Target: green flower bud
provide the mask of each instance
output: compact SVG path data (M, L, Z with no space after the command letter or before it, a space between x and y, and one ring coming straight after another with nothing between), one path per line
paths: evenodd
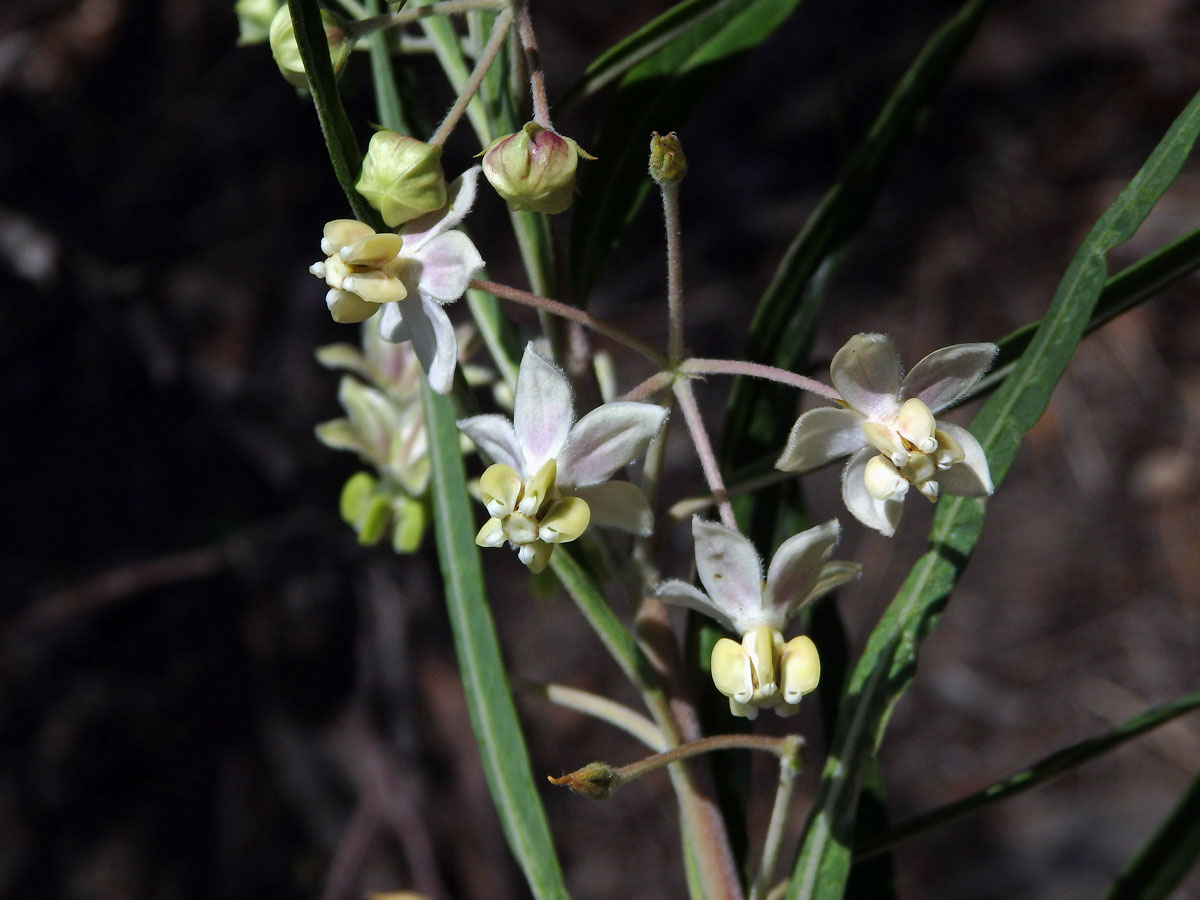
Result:
M289 83L298 88L307 87L307 79L294 30L294 26L288 5L280 6L270 24L268 38L273 57L283 76ZM325 10L320 10L330 50L330 60L335 74L340 74L349 59L353 43L348 40L345 21Z
M570 139L530 121L519 132L496 140L483 152L483 171L489 182L513 210L524 210L554 214L564 212L572 202L578 157L594 159Z
M356 189L381 214L388 227L394 227L441 208L447 203L447 187L441 163L442 148L390 131L379 131L371 137Z
M687 173L687 161L677 134L673 132L661 137L657 132L653 132L650 145L649 174L657 184L680 182Z
M392 503L393 516L392 547L397 554L410 554L419 550L428 522L428 512L424 503L410 497L402 496L394 499Z
M267 41L271 24L280 6L279 0L236 0L234 9L239 25L239 33L238 44L242 46L260 43Z
M339 501L339 510L342 520L356 528L364 516L376 489L376 480L366 472L358 472L345 483Z

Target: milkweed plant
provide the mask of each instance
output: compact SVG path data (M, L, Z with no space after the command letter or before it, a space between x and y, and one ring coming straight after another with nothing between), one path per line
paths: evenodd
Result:
M311 98L346 205L313 224L310 302L347 327L345 342L315 350L322 364L342 372L338 396L346 416L317 426L321 442L356 455L362 467L343 488L339 511L362 543L413 554L433 535L473 728L503 831L534 897L568 897L543 803L547 779L533 772L509 689L521 660L504 661L481 575L485 563L508 582L553 578L641 697L641 710L567 685L542 695L630 734L647 746L643 758L614 762L567 758L553 781L587 798L608 799L646 774L665 769L675 793L686 880L693 898L842 897L861 863L902 841L1054 775L1200 703L1195 694L1037 764L1013 779L907 823L880 829L858 815L866 799L886 803L873 772L892 708L912 680L919 647L952 594L1019 445L1085 333L1184 274L1163 249L1137 264L1171 274L1112 290L1105 253L1130 237L1178 172L1200 130L1200 103L1193 101L1085 239L1041 320L1009 336L967 334L953 347L900 346L868 319L833 340L841 346L825 365L806 355L823 321L819 276L861 223L895 156L984 20L985 2L968 1L933 34L881 110L870 137L797 235L765 293L724 304L730 327L750 334L744 356L711 360L690 355L679 193L687 190L686 116L712 81L688 62L697 51L718 74L768 37L797 5L796 0L682 1L567 77L580 79L559 105L611 103L590 134L568 136L556 130L537 44L536 9L522 0L445 0L388 7L348 0L319 9L316 0L237 0L244 42L268 44L283 77ZM837 548L845 528L866 528L888 537L910 526L901 513L912 504L936 505L927 547L859 650L852 652L828 613L838 588L859 578L865 566ZM661 202L663 267L661 327L633 329L587 311L606 256L648 193ZM713 750L772 753L777 764L770 811L757 847L731 837L746 812L720 782L737 777L728 752L714 765ZM1140 874L1167 891L1185 861L1174 857L1180 824L1168 822L1121 878ZM432 51L456 99L436 128L419 126L428 106L405 67ZM840 507L803 503L790 487L811 472L843 460ZM679 498L661 478L667 446L681 441L707 489ZM368 59L376 113L369 121L348 118L339 86ZM824 758L806 758L802 711L818 690L825 710ZM702 413L693 387L700 379L731 385L723 424ZM506 203L511 234L472 230L473 209ZM820 788L804 809L791 790L803 765L819 768ZM514 255L525 268L525 287L491 281L486 266L511 271ZM509 314L515 305L535 308L541 331L531 333ZM475 157L444 149L458 129L470 131ZM688 541L686 561L664 551L669 539ZM612 360L638 358L642 375L632 378ZM890 884L873 883L857 896L892 897ZM784 728L761 729L764 711L785 719ZM570 253L557 252L554 236L566 234Z

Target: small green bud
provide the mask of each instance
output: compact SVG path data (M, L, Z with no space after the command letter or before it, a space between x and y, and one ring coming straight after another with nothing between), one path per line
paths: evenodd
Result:
M307 87L307 79L300 53L289 8L285 3L276 12L270 24L268 38L273 57L283 76L289 83L298 88ZM330 50L330 59L335 75L342 71L349 59L353 43L348 40L346 22L326 10L320 10Z
M392 549L399 554L410 554L419 550L428 522L428 512L424 503L411 497L400 496L393 499L392 506L394 521L392 535Z
M366 546L373 546L381 541L384 537L391 519L392 508L390 499L387 495L380 493L371 497L367 504L365 513L357 526L359 544Z
M677 183L683 179L687 172L687 162L680 141L675 131L661 137L657 132L653 132L650 145L649 173L653 180L660 185L664 183Z
M234 11L239 23L239 33L238 44L242 46L260 43L267 41L271 24L280 6L279 0L236 0Z
M519 132L497 139L483 153L483 170L486 178L512 209L549 213L561 213L569 207L573 198L575 176L578 158L595 159L570 139L543 128L535 122L529 122Z
M375 133L370 141L356 189L379 212L389 227L394 227L441 208L447 203L447 187L440 159L443 148L386 130Z

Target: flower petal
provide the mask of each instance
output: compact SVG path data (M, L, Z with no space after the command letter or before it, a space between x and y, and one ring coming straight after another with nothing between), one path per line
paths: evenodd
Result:
M962 496L979 497L990 495L993 491L993 485L986 456L978 440L966 429L953 424L941 421L938 426L959 443L965 455L963 461L937 473L936 478L943 492Z
M655 595L664 602L690 609L713 619L729 631L734 631L733 623L720 607L705 594L692 585L679 580L670 580L655 587Z
M854 562L834 560L825 563L815 586L811 589L810 598L816 599L848 582L858 579L862 573L862 565Z
M848 511L863 524L889 537L894 535L903 507L903 501L894 499L878 500L868 492L865 481L866 464L878 454L872 446L857 452L848 462L842 474L842 496Z
M572 493L586 501L591 509L592 525L613 528L640 536L649 536L653 530L653 514L643 493L636 485L625 481L611 481L600 484L574 489Z
M528 473L524 470L524 456L511 422L501 415L490 414L471 417L457 422L458 428L472 440L484 454L496 463L501 463L513 469L523 478L528 477Z
M973 387L990 367L998 349L994 343L972 343L955 345L932 352L915 365L905 378L900 393L901 399L915 398L920 400L934 413L946 408Z
M782 630L788 617L802 606L811 596L826 561L840 536L840 525L835 518L791 537L779 547L771 561L763 594L764 609L779 612L778 624L771 625L777 630Z
M525 453L525 466L530 470L536 470L545 460L557 457L562 449L574 419L570 386L566 376L549 360L536 351L531 342L526 349L519 368L514 408L514 428Z
M447 315L438 303L422 295L417 303L411 303L406 311L404 324L413 348L425 371L430 388L436 393L445 394L452 388L454 370L457 360L457 341L455 331Z
M449 184L447 188L448 200L446 206L413 220L400 228L399 232L404 238L406 251L413 254L426 243L459 223L471 209L476 195L477 180L480 169L478 165L465 172Z
M643 452L651 440L658 434L666 420L668 409L654 404L635 402L612 402L604 405L588 413L571 428L559 459L560 483L567 485L592 485L607 480L619 469L629 464Z
M743 634L758 625L762 610L763 589L761 561L751 541L735 530L716 522L707 522L697 517L693 517L693 530L697 571L701 582L712 599L733 623L735 631Z
M475 272L483 266L484 262L477 249L466 234L456 231L439 235L425 243L411 256L421 263L418 291L423 296L427 296L443 304L455 301L462 296Z
M774 466L779 470L806 472L860 449L867 442L862 428L863 416L854 410L831 407L821 407L806 412L798 418L791 431L785 449Z
M898 397L901 380L901 368L898 356L891 338L882 334L859 334L854 336L835 354L830 367L831 380L844 401L852 408L877 421L892 417L899 408Z

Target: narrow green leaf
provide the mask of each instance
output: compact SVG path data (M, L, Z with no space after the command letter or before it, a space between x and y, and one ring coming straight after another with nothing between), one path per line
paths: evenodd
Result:
M579 195L574 205L569 236L571 284L576 298L585 297L613 247L645 197L650 183L646 173L651 131L667 132L681 128L693 109L739 58L768 38L796 7L800 0L727 0L705 16L692 19L687 27L628 71L612 99L594 139L584 147L599 158L580 166Z
M1118 748L1127 742L1200 707L1200 692L1195 692L1175 701L1153 707L1101 734L1055 752L1023 770L956 801L913 817L891 828L870 837L855 845L855 859L863 859L906 840L973 814L990 805L1045 783L1091 760Z
M492 616L486 601L478 548L474 542L474 516L469 502L455 416L449 398L434 394L424 385L422 395L433 466L431 488L434 510L434 527L447 604L468 710L491 794L509 844L536 898L568 898L542 804L531 775L529 758L515 710Z
M983 500L948 496L940 501L930 534L930 550L919 559L871 635L846 688L831 749L789 888L788 898L841 898L849 869L860 782L883 738L894 705L914 678L918 645L935 625L981 533L984 516ZM1042 414L1090 319L1106 280L1107 252L1130 238L1178 173L1200 133L1200 93L1175 121L1144 165L1092 229L1070 263L1041 326L1009 378L978 414L971 428L987 454L994 481L999 486L1016 455L1021 438Z
M379 124L385 128L401 134L412 135L412 130L406 120L397 84L388 42L388 34L386 30L378 30L369 37L369 55ZM366 0L366 6L369 14L373 16L382 13L382 0Z
M361 152L341 101L329 56L328 43L317 0L287 0L294 24L295 34L324 139L328 150L335 175L345 194L355 217L378 230L384 229L382 220L355 188L361 165Z
M681 34L701 19L728 4L729 0L684 0L629 35L599 55L586 69L580 79L558 98L557 108L566 109L610 83L665 44Z
M1194 866L1200 854L1200 774L1198 774L1174 809L1156 833L1106 891L1100 900L1167 900Z

